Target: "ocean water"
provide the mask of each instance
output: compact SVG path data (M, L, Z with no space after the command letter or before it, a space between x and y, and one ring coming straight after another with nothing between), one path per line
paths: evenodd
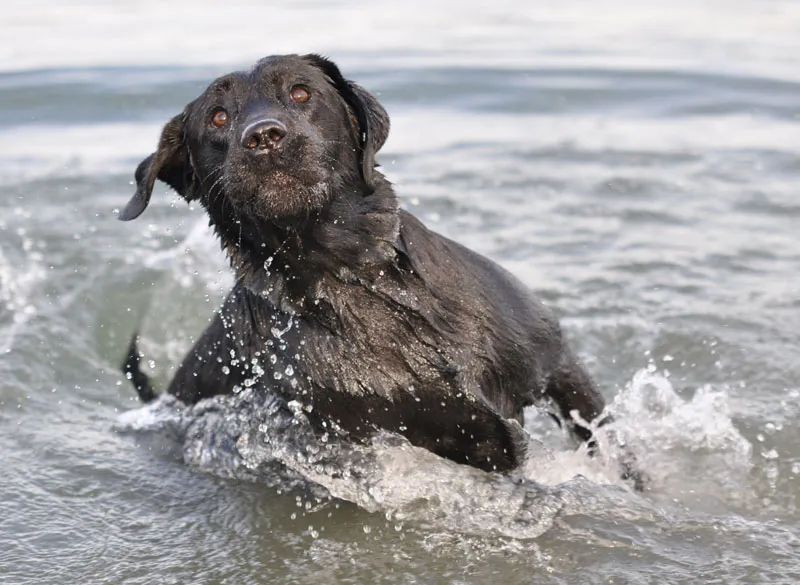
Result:
M179 2L34 2L4 7L0 27L0 452L0 583L170 583L235 584L281 583L794 584L800 581L800 6L791 1L541 2L297 2L281 6L240 0ZM647 491L638 494L616 477L613 447L593 461L541 413L531 409L526 426L532 437L532 457L515 477L491 475L445 461L385 434L368 446L321 444L304 433L301 413L282 415L271 398L245 393L184 408L167 397L143 409L119 369L131 333L141 330L148 368L161 388L233 280L200 209L191 209L161 184L143 218L123 225L114 218L132 194L133 170L155 147L160 127L217 76L272 53L321 52L336 60L347 75L378 95L392 117L392 133L378 159L407 208L432 227L510 268L558 312L569 339L602 389L616 417L615 428L652 478Z

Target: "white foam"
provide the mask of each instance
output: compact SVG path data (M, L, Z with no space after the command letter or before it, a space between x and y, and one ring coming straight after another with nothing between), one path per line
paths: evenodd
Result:
M152 151L157 143L162 124L107 123L90 125L63 125L54 130L52 126L32 124L3 130L0 134L0 156L2 160L0 181L8 182L54 176L72 175L81 173L105 175L112 173L126 173L132 177L136 162Z
M570 152L633 151L652 153L686 153L748 149L772 149L776 143L789 150L800 149L800 134L795 126L782 120L772 120L739 114L731 115L694 116L688 133L685 124L676 124L671 119L625 114L610 116L600 113L570 115L566 125L564 115L516 114L480 112L480 129L470 122L468 115L461 111L408 108L392 114L392 132L386 146L379 156L385 166L393 154L415 154L421 159L415 162L415 170L441 173L442 159L446 157L448 172L470 171L477 172L475 165L485 165L487 169L497 168L497 149L524 148L526 152L535 153L535 149L551 149L568 148ZM533 154L528 164L535 165L537 172L551 168L555 177L564 169L549 159L537 161ZM471 151L486 149L485 156L468 155L459 160L450 149L469 145Z

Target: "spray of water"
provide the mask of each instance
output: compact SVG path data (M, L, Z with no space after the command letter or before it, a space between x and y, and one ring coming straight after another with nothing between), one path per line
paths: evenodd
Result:
M314 435L299 404L287 404L275 395L245 387L236 395L207 399L189 408L168 395L141 409L125 413L116 424L120 431L163 435L179 444L183 459L197 469L220 476L255 481L283 490L300 489L318 502L335 498L352 502L369 511L380 513L400 524L409 523L469 534L493 534L522 539L535 538L550 528L559 515L587 513L653 517L657 513L652 500L668 500L684 492L724 498L729 492L719 487L743 485L742 478L750 470L751 447L733 425L727 412L725 391L702 387L688 400L681 398L666 379L651 368L638 371L610 405L616 421L599 430L602 456L591 457L582 449L552 448L532 437L529 458L514 476L490 474L445 460L409 444L402 436L379 432L369 444L352 444L332 435ZM620 444L625 444L625 453L633 452L652 480L644 496L637 495L619 477Z

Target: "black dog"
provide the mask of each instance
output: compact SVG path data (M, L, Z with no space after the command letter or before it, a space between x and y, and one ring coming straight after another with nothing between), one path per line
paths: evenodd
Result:
M387 113L370 93L344 78L335 64L318 55L265 57L249 71L224 75L164 126L157 151L142 162L136 172L137 192L118 218L127 221L137 217L146 209L156 178L167 183L188 201L200 201L230 258L238 281L218 314L180 366L167 391L188 403L254 385L302 402L314 427L361 441L379 427L405 435L411 443L453 460L487 470L510 471L524 456L523 408L549 398L578 438L591 442L591 431L572 423L572 410L590 422L605 408L603 399L564 342L557 320L517 279L493 262L431 231L399 207L391 184L376 170L374 157L390 131ZM137 349L133 343L125 367L145 402L155 396L146 377L139 370Z

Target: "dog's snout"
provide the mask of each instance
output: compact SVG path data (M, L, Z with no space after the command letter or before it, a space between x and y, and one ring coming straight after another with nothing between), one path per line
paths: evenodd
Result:
M278 148L287 134L287 130L284 124L277 120L273 119L261 120L248 125L243 132L241 143L244 148L251 150L270 150Z

